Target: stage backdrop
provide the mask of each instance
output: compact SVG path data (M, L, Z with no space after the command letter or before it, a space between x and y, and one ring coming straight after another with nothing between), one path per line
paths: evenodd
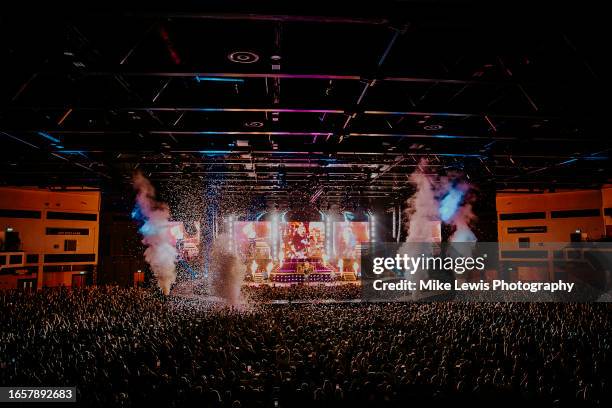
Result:
M342 271L359 273L361 260L361 245L370 241L369 230L369 222L335 222L333 228L335 256L337 260L337 268Z
M271 223L263 221L252 222L244 221L234 222L234 239L238 255L244 260L256 259L270 259L272 246L271 237Z
M369 235L368 222L336 222L333 229L334 233L334 244L336 257L341 258L359 259L359 249L358 244L368 242L369 240Z
M193 260L199 255L200 249L200 241L201 237L200 232L200 226L199 222L189 223L190 229L189 232L182 221L170 221L168 230L172 238L171 241L177 249L180 259L187 261Z
M325 226L323 222L287 222L282 225L282 253L285 259L322 258L324 254L325 234Z

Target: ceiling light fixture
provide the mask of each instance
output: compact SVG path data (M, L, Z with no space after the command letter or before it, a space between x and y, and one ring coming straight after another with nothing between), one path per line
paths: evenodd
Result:
M236 51L229 54L227 58L232 62L245 64L256 63L260 57L256 53L248 51Z

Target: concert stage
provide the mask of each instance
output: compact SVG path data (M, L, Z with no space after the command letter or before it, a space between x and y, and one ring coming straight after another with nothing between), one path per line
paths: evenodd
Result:
M353 222L328 219L327 215L320 220L308 221L282 221L283 217L273 216L269 220L249 221L228 220L229 225L231 249L246 267L246 281L256 283L281 283L285 284L314 283L353 282L358 280L360 272L361 246L371 240L372 222Z

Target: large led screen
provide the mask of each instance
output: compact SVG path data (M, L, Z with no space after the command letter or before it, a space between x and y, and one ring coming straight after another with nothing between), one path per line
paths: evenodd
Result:
M234 241L238 255L243 259L247 259L260 258L267 259L271 258L271 250L272 246L271 237L271 223L262 221L240 221L234 223Z
M284 259L322 258L324 254L325 240L325 227L323 222L287 222L282 225L282 252Z
M186 228L186 225L180 221L173 221L169 223L169 232L171 236L171 241L176 247L180 258L188 261L194 259L199 255L200 237L200 225L198 221L187 225L191 228Z
M333 227L334 231L334 241L335 257L339 258L360 260L360 250L361 248L359 244L367 242L370 240L369 233L369 226L368 222L336 222Z

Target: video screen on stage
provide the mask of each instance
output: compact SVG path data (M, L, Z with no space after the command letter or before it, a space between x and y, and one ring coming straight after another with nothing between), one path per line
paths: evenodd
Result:
M188 261L194 259L199 255L200 235L200 226L199 222L188 223L186 226L182 221L173 221L169 223L169 232L171 236L171 241L177 249L180 258Z
M370 241L369 230L369 226L368 222L336 222L333 227L334 231L334 242L335 254L337 258L352 259L360 259L360 244Z
M285 259L323 258L325 243L325 226L323 222L288 222L282 225L282 253Z
M238 255L243 259L251 259L255 258L262 259L271 259L271 249L272 245L271 238L271 223L264 221L254 221L250 222L244 221L234 222L234 240Z

